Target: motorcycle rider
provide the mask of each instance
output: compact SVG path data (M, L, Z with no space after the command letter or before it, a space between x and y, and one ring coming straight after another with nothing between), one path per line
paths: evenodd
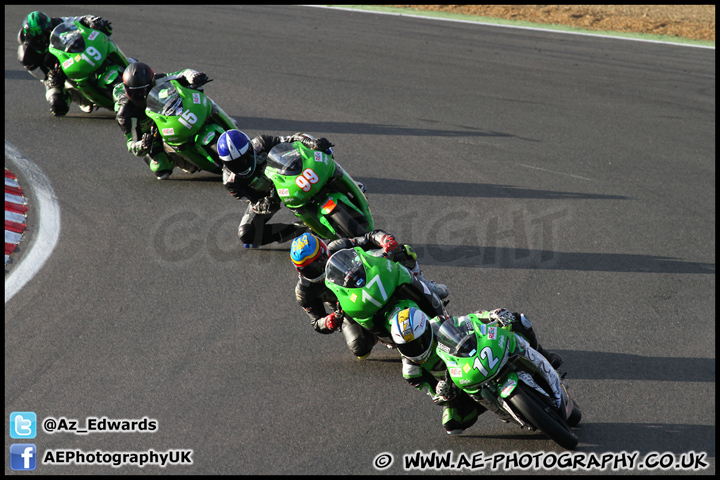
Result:
M162 137L158 135L153 135L150 131L154 123L145 112L148 94L154 86L172 80L176 80L184 86L191 86L195 89L202 90L202 86L209 81L207 74L191 69L187 69L171 73L155 73L146 63L136 62L130 64L123 73L123 83L116 86L113 92L115 103L116 120L121 130L126 137L128 151L136 156L144 157L145 161L158 180L167 180L172 173L174 166L173 162L168 157L164 150Z
M425 279L416 260L417 256L409 245L400 245L394 236L382 230L378 229L351 239L342 238L333 241L326 245L323 240L309 233L305 233L294 240L291 247L291 258L298 273L298 280L295 290L296 300L310 317L313 328L319 333L328 334L340 329L344 335L349 348L360 359L366 358L378 340L378 335L363 328L351 318L336 311L337 299L334 294L324 283L325 269L329 256L340 250L357 246L365 250L381 249L391 259L400 263L411 271L415 277L424 282L441 298L446 298L450 292L446 286ZM333 311L327 315L325 305L329 306Z
M436 335L443 323L453 317L441 316L430 318L420 310L415 308L403 308L392 313L391 320L391 332L392 338L402 356L402 375L408 383L422 391L426 388L434 403L443 406L442 424L448 434L458 434L474 424L477 419L487 409L473 400L467 393L457 387L449 378L446 365L436 352L437 342ZM540 346L531 323L523 313L511 313L503 307L489 311L478 311L468 315L474 315L486 324L497 320L503 325L510 325L512 331L523 336L533 348L545 357L556 370L564 362L558 353L548 351Z
M84 26L100 31L110 36L112 31L111 23L98 16L90 15L71 17L51 17L41 11L33 11L25 17L17 38L19 44L18 51L18 60L32 75L41 80L46 89L46 99L50 105L51 112L56 116L62 116L68 113L72 101L76 102L83 112L89 113L93 111L94 104L73 88L66 92L65 84L66 76L60 66L58 59L49 52L50 35L53 29L62 23L78 21Z
M254 248L276 242L281 243L295 237L308 230L302 223L284 224L266 224L281 207L281 203L273 184L264 174L268 152L279 143L301 141L305 146L314 150L326 151L334 145L325 138L316 138L302 133L286 136L259 135L251 139L239 130L233 129L223 133L217 143L219 156L223 163L223 184L230 194L241 201L247 202L248 206L238 227L238 235L245 248Z

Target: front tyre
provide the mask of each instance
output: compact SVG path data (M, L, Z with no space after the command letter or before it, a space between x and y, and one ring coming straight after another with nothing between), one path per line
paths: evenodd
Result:
M554 408L548 406L532 392L530 388L521 383L515 390L515 393L507 399L511 406L534 426L539 429L559 445L567 449L572 450L578 445L578 439L567 424L559 415Z

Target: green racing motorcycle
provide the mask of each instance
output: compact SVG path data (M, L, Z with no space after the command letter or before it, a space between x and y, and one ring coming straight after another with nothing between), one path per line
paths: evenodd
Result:
M201 90L189 86L185 87L176 80L170 80L158 84L152 88L147 97L146 113L154 122L151 133L162 138L165 151L176 166L190 173L201 170L222 175L222 165L217 148L217 143L221 135L227 130L238 128L235 120L230 117Z
M449 317L438 330L436 351L447 366L446 380L450 380L459 388L467 393L477 402L496 414L505 422L513 422L531 430L539 429L562 447L572 450L578 445L578 438L572 430L581 420L581 410L568 393L566 384L545 358L532 348L522 336L512 332L509 326L496 321L488 323L487 312L457 317Z
M317 235L325 239L350 238L364 234L374 229L374 224L366 197L358 185L346 171L335 161L331 153L312 150L303 145L299 140L291 143L282 143L277 145L268 153L265 174L273 183L279 197L285 206L290 210Z
M97 106L112 110L114 105L113 94L113 87L122 81L123 72L130 62L123 53L105 33L84 26L78 21L61 23L53 29L50 39L49 52L57 58L63 71L67 77L66 88L70 91L74 90Z
M371 331L381 337L385 343L391 343L391 318L394 312L400 309L415 307L421 310L431 317L447 314L442 302L429 288L425 283L415 278L407 268L381 255L382 251L367 252L358 247L338 251L329 258L326 267L325 285L335 294L342 312L353 319L364 328Z

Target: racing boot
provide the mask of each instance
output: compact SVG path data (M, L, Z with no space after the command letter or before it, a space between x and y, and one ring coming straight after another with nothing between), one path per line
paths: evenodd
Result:
M422 273L420 269L419 264L415 261L415 266L411 269L411 273L418 279L424 282L441 300L446 298L449 294L449 289L446 285L437 283L437 282L426 279Z
M65 81L65 74L59 70L56 69L48 71L47 75L47 79L43 82L46 87L46 99L50 105L51 111L55 116L63 116L68 113L71 102L71 96L63 90L63 88Z
M172 173L174 166L173 162L168 158L166 152L161 152L154 154L145 156L145 160L158 180L167 180Z
M563 359L561 355L555 352L548 351L538 344L537 351L546 358L556 371L563 363Z

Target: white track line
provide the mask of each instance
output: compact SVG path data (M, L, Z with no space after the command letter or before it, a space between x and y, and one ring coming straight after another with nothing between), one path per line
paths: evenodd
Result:
M34 204L32 211L37 217L37 231L32 236L31 245L27 254L23 255L19 263L13 267L5 280L5 304L27 283L31 280L49 258L58 242L60 231L60 211L58 202L49 180L39 167L31 161L6 140L5 145L5 155L18 169L26 180L31 194L31 200Z
M360 13L370 13L424 19L462 23L498 27L521 29L539 31L596 37L663 44L701 48L715 49L715 46L698 45L690 43L678 43L669 41L630 37L620 36L609 33L592 33L579 30L572 30L556 29L549 26L546 28L539 26L535 27L497 23L483 22L475 20L466 20L429 15L418 15L399 12L390 12L378 11L367 9L338 7L321 5L300 5L300 6L331 9L348 11Z

